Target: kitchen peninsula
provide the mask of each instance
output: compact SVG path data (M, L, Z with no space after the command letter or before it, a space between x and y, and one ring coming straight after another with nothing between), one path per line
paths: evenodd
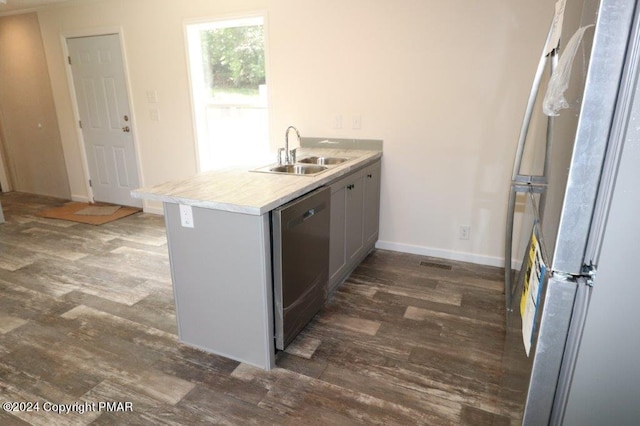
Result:
M271 211L324 185L331 188L329 291L333 291L373 248L377 240L380 196L380 162L382 154L382 141L309 138L303 138L297 154L299 161L313 156L347 159L342 163L330 166L325 171L311 176L260 172L243 169L230 169L205 172L189 178L133 191L132 197L163 202L180 340L186 344L268 370L275 366Z

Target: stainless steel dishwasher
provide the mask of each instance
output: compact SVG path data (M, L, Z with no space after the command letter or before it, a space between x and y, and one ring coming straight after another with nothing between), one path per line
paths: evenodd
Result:
M321 308L327 296L329 256L330 216L330 187L322 187L272 211L273 268L274 278L274 306L276 347L282 350L289 344Z

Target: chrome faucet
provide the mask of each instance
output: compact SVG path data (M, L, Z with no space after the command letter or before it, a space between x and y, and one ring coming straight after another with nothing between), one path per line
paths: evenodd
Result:
M282 152L284 151L285 155L284 164L291 164L295 163L296 159L296 149L289 150L289 133L292 128L297 136L298 140L300 140L300 134L298 130L293 126L289 126L285 133L285 148L278 148L278 164L282 164Z

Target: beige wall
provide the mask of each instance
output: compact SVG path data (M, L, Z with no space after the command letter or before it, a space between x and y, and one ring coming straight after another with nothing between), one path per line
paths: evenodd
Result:
M271 142L274 148L281 144L285 127L294 123L303 135L384 139L380 247L499 265L502 257L506 197L513 153L531 80L553 11L554 0L535 1L477 0L442 1L436 0L218 0L103 0L44 10L39 13L73 196L86 197L83 170L61 45L60 34L122 28L142 171L140 176L145 186L195 174L196 167L183 28L184 20L262 10L267 12L271 114ZM146 91L157 90L161 121L151 121ZM459 225L472 226L470 241L458 240ZM356 115L362 116L362 129L351 129L351 118ZM333 116L343 115L343 129L333 129ZM157 212L153 203L147 207Z
M70 199L69 186L49 77L36 13L26 14L0 17L0 119L3 123L0 127L0 144L13 188L18 191Z

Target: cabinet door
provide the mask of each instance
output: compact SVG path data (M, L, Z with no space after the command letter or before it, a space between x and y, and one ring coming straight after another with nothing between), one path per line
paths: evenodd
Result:
M364 233L365 247L373 243L378 239L379 222L380 202L381 163L378 161L366 169L364 181L365 185L364 229Z
M347 274L357 266L367 245L367 238L371 238L373 242L377 238L379 198L379 161L369 167L356 171L331 185L332 191L331 205L330 270L329 292L332 292L342 282ZM377 207L371 212L367 212L366 209L372 208ZM368 230L365 235L365 225ZM371 196L374 200L368 200ZM367 177L371 173L371 178Z
M335 286L338 282L335 278L340 274L346 265L345 239L346 217L346 187L344 183L339 183L332 186L331 202L330 233L330 247L329 270L330 287L328 291L332 291Z
M347 263L359 255L364 245L363 213L365 188L364 187L364 173L358 173L354 176L354 180L346 188L346 251Z

